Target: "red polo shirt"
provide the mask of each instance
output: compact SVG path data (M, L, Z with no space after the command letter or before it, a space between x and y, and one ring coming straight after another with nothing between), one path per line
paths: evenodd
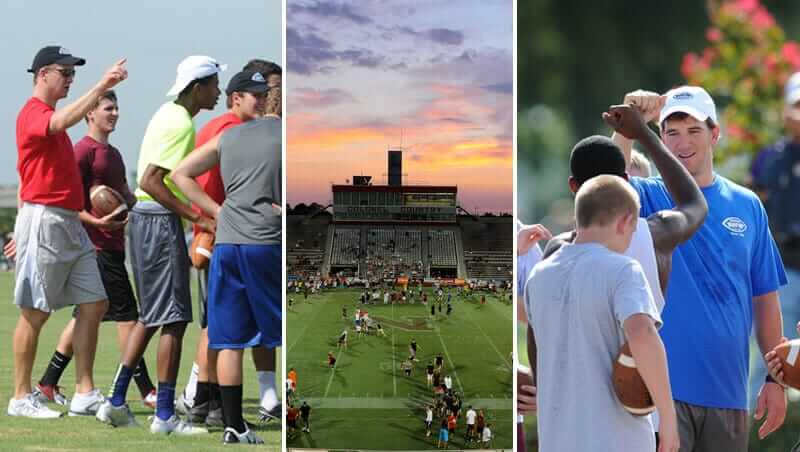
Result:
M20 197L22 201L80 211L84 206L82 182L73 153L72 142L65 131L52 135L48 134L49 123L55 109L33 96L25 104L17 117L16 134L18 153L17 169L20 179Z

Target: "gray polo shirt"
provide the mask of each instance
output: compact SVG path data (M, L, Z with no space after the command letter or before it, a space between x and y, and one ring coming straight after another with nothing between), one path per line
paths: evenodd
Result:
M282 132L281 120L275 119L260 119L251 121L226 131L220 141L220 168L226 197L217 220L216 243L223 244L280 245L282 231L281 212L272 205L282 205L282 158L281 154Z
M596 243L565 245L552 256L535 266L526 284L525 297L529 321L533 328L537 347L537 364L538 426L540 450L566 452L639 452L656 450L653 427L647 417L636 417L626 412L613 391L612 378L613 361L625 340L622 325L629 316L641 313L647 314L660 326L661 320L650 289L640 264L631 258L615 253Z

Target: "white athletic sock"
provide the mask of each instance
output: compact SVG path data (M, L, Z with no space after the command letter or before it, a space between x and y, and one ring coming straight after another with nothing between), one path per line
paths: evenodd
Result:
M196 394L197 386L199 371L199 365L195 362L193 362L192 369L189 375L189 378L185 387L184 391L184 395L187 400L193 403Z
M277 393L275 385L275 371L257 371L258 381L259 382L261 406L268 411L274 408L278 403Z

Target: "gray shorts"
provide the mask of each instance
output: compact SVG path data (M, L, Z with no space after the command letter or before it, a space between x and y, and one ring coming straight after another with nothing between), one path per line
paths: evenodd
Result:
M51 312L66 306L102 301L107 298L98 268L94 247L78 217L78 212L39 204L24 203L17 215L14 234L17 251L15 274L15 304L21 307L27 307L46 312Z
M139 321L149 328L174 323L192 321L192 313L190 289L190 262L180 217L156 203L144 201L137 203L129 215L130 257L140 310Z
M749 436L748 414L747 410L724 409L703 407L675 401L680 441L680 452L716 452L720 451L733 452L747 452Z

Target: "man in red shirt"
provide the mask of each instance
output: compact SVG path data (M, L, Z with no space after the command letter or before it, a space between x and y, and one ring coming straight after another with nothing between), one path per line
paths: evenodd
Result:
M124 161L119 151L109 143L109 136L115 129L119 114L117 95L111 90L103 94L95 107L87 114L88 134L74 146L74 150L83 183L84 209L79 216L97 252L97 261L104 287L109 298L109 307L102 321L114 320L117 324L119 350L123 351L129 335L138 317L137 304L125 265L125 239L124 228L127 221L113 218L113 214L103 218L97 218L90 213L90 190L92 186L105 185L120 193L130 208L137 202L127 183ZM45 372L34 392L41 402L52 401L66 405L66 398L60 393L58 382L73 354L72 344L75 321L73 317L61 334L57 347ZM155 408L156 392L143 358L135 370L134 377L141 393L143 402L149 408ZM77 317L76 309L72 314Z
M71 305L78 305L78 314L74 330L73 344L76 364L76 391L70 406L70 414L93 415L103 400L102 394L94 386L92 374L99 324L107 308L106 295L98 269L94 249L77 215L84 207L83 188L72 145L66 130L80 121L97 103L103 93L128 77L124 59L113 65L93 88L70 105L55 111L57 101L67 96L75 74L75 66L84 65L86 60L72 56L64 47L50 46L40 49L28 71L34 74L33 95L22 108L17 118L16 131L18 154L17 168L20 179L19 195L20 203L15 226L16 258L15 302L21 309L13 340L15 379L14 395L9 402L7 415L37 418L53 418L62 415L42 405L32 394L31 375L40 331L52 311Z
M204 422L208 425L222 425L222 410L219 386L216 376L216 363L217 351L208 349L207 288L208 268L198 270L198 289L201 317L200 321L201 332L192 373L186 389L178 400L178 408L188 414L192 423L200 423ZM254 71L242 71L232 77L226 89L230 109L225 113L209 121L197 134L195 146L199 147L229 128L260 117L263 113L266 97L267 81L261 73ZM225 198L225 190L221 176L219 165L196 178L197 182L216 203L221 205ZM274 418L279 419L281 409L277 402L277 395L275 392L274 403L266 410L272 410ZM194 204L193 209L202 215L202 210ZM198 234L201 230L195 225L194 234ZM274 366L271 378L274 386ZM257 348L263 350L263 347L253 348L255 356ZM260 383L265 377L259 374Z

